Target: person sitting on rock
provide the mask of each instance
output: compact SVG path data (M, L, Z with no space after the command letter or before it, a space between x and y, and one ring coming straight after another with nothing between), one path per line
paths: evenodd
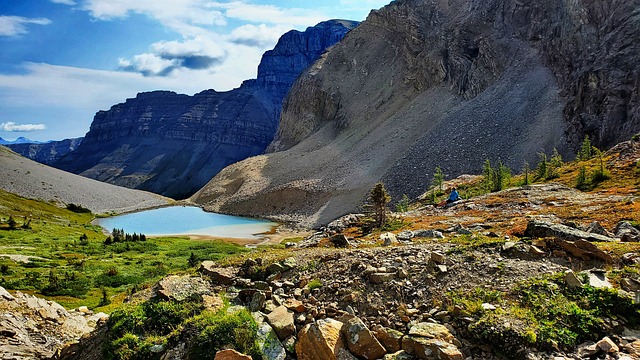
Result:
M461 200L461 198L455 187L451 190L449 197L445 200L437 204L438 207L445 206L446 204L453 203L453 202Z

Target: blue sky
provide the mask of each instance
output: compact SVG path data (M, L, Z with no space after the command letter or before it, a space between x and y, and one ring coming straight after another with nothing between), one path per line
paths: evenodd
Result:
M255 78L258 64L263 52L272 48L283 33L292 29L302 30L319 22L330 19L364 20L371 9L378 9L391 0L335 0L325 1L289 0L281 1L259 0L0 0L0 125L0 137L9 140L22 136L41 141L83 136L88 130L94 114L141 92L161 89L191 94L207 89L223 91L237 87L245 79Z

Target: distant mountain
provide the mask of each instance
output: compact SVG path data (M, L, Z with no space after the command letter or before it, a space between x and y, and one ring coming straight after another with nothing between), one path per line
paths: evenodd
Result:
M283 99L298 76L330 47L343 38L358 23L349 21L333 20L321 23L302 32L290 31L281 37L274 49L265 53L259 66L257 79L245 81L239 88L225 92L209 90L190 96L164 91L141 93L123 103L115 105L108 111L100 111L95 115L91 128L78 148L54 163L55 167L91 178L131 188L142 189L175 198L186 198L199 189L225 166L254 155L261 154L272 140L277 128Z
M83 138L75 138L58 141L28 143L30 142L19 143L15 142L4 145L21 155L38 162L48 165L50 165L56 161L61 157L76 149L81 142Z
M49 142L42 142L36 141L23 137L18 137L16 140L12 141L8 141L1 138L0 139L0 145L4 145L23 144L44 144Z

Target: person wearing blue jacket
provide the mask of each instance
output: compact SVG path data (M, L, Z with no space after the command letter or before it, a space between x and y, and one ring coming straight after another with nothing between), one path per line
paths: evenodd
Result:
M456 201L461 200L461 198L458 193L456 188L454 187L451 192L446 202L449 203L455 202Z

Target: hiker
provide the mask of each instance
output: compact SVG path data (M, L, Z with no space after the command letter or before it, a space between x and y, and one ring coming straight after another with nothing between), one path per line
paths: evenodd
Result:
M454 187L451 192L448 198L445 200L437 204L437 207L445 206L446 204L451 203L456 201L461 200L461 198L455 187Z

